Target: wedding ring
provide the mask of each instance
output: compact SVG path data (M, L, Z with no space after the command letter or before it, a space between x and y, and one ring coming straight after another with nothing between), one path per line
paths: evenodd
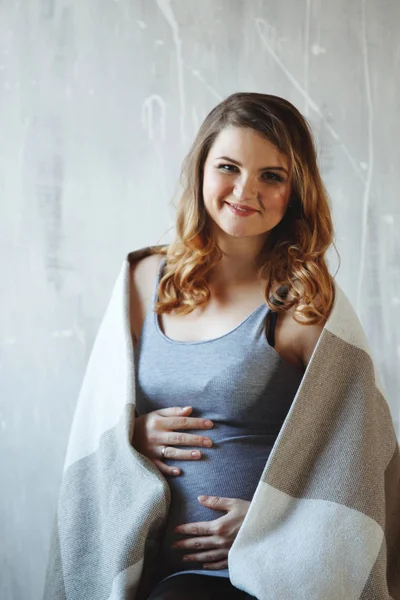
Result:
M161 454L162 458L165 458L165 451L167 447L168 446L164 446L161 451Z

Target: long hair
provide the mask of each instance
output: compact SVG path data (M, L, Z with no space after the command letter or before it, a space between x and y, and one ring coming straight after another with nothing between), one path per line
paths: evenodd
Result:
M176 235L173 242L157 251L166 256L164 274L160 281L155 311L159 314L173 311L177 314L188 314L197 307L207 304L210 298L210 290L207 284L207 274L223 256L213 236L209 216L205 208L202 194L204 165L209 151L218 134L226 127L251 128L260 134L288 157L291 171L292 193L287 210L282 220L270 231L265 244L257 258L258 273L265 281L265 301L272 311L285 311L294 306L294 319L300 323L309 324L320 322L328 316L333 302L334 289L325 258L326 251L333 241L333 228L328 196L317 166L317 156L310 126L298 110L288 101L277 96L258 93L234 93L211 110L201 125L196 137L182 164L180 179L183 190L177 206Z

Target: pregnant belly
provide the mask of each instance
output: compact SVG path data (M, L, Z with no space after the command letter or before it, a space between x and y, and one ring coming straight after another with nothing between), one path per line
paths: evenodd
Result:
M213 447L202 452L202 458L197 461L181 461L165 460L169 465L178 466L182 469L182 474L176 477L168 477L168 481L171 492L171 504L166 526L162 554L165 567L166 560L169 565L168 572L179 570L193 569L193 563L182 562L183 551L171 548L172 542L188 537L173 533L173 529L180 524L209 521L214 520L224 515L226 511L217 511L202 506L196 496L203 495L236 498L251 501L263 471L270 452L273 446L273 442L270 437L253 435L224 438L219 441L213 440Z

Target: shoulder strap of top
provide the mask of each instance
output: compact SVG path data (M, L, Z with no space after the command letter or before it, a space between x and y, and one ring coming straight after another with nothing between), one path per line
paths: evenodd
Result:
M277 313L276 311L272 311L270 310L268 314L267 336L267 339L270 346L274 347L275 345L275 332L277 317Z
M267 339L269 344L273 347L275 346L275 331L278 313L270 310L268 314L267 329ZM279 289L280 293L281 293L283 298L286 298L289 290L287 285L282 285Z

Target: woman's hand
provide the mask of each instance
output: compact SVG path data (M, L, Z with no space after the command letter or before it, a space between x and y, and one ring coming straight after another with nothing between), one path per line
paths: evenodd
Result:
M180 475L180 468L170 466L164 463L162 458L177 460L197 460L201 458L201 452L197 450L188 450L176 448L174 446L212 447L212 440L206 436L183 433L178 430L194 430L209 429L213 427L212 421L206 419L189 417L193 407L175 407L157 410L135 418L133 442L134 448L151 460L158 469L165 475ZM161 454L164 447L164 455Z
M178 541L173 544L171 548L182 549L186 552L181 560L203 563L203 568L211 570L224 569L228 567L228 553L247 513L250 502L241 499L199 496L198 500L204 506L214 510L227 511L227 514L213 521L186 524L175 527L174 532L191 536L187 539Z

